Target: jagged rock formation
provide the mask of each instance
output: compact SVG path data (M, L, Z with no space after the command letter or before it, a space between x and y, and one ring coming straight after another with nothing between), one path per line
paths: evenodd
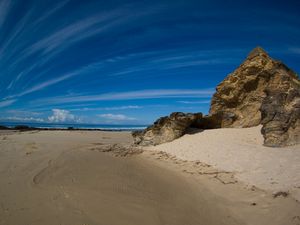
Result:
M134 139L134 143L143 146L151 145L155 145L171 141L180 137L185 134L187 129L194 123L203 117L201 113L193 114L188 113L188 114L178 112L174 112L169 116L159 118L153 125L149 127L142 131L137 131L132 133Z
M278 64L277 73L276 79L271 80L269 84L267 89L265 90L266 96L262 102L261 111L263 128L262 129L262 133L264 137L264 145L272 147L277 147L296 144L300 142L300 82L297 76L291 71L282 64Z
M266 95L265 90L270 80L274 79L275 72L278 65L278 62L269 57L267 53L262 48L257 47L249 54L247 58L234 72L230 74L217 86L215 95L214 93L211 103L210 115L218 114L222 114L222 118L219 122L221 127L249 127L259 125L261 121L261 116L260 109L262 102Z
M210 116L218 115L219 120L218 123L219 127L249 127L263 124L262 132L265 139L265 145L270 146L283 146L293 144L299 142L299 100L299 92L300 90L299 79L295 73L282 63L273 59L261 48L257 47L250 53L245 61L231 74L222 82L217 86L216 91L212 99L210 111Z
M282 63L273 59L261 48L259 47L253 49L246 59L234 72L230 74L217 86L216 91L212 98L209 115L202 117L202 114L192 114L174 113L167 117L162 117L144 131L133 133L135 143L141 145L155 145L170 141L182 136L190 126L196 127L202 129L210 129L226 127L252 127L263 123L262 133L264 136L266 146L284 146L299 143L300 127L300 82L298 76L291 70Z

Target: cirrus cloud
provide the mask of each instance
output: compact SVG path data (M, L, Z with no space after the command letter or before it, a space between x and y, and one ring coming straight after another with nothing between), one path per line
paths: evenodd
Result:
M102 114L98 115L99 117L110 120L125 121L129 121L136 120L135 118L129 117L125 115L121 114L113 114L107 113L109 114Z
M0 101L0 108L8 106L12 104L17 100L15 99L12 99L8 100Z

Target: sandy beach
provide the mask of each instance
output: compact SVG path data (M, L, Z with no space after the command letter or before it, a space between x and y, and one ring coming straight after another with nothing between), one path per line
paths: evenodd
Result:
M175 156L179 159L191 161L200 161L212 166L217 169L223 171L232 172L236 178L249 186L255 185L256 187L276 193L280 191L288 192L296 200L300 201L300 149L299 145L276 148L267 147L263 146L263 137L260 132L261 126L249 128L226 128L200 131L195 133L188 134L172 142L159 145L155 147L150 147L146 148L155 151L162 151Z
M0 131L0 225L7 225L51 225L56 224L73 225L126 224L130 225L139 224L159 224L220 225L249 224L296 225L300 223L300 205L293 194L286 196L282 194L274 195L273 190L263 189L264 185L255 185L266 177L256 180L246 173L233 174L239 167L231 155L223 156L223 160L217 160L218 153L213 157L213 146L224 149L229 148L229 142L233 145L240 146L239 136L234 136L236 141L220 142L211 143L211 147L206 146L205 141L200 138L206 132L187 135L170 143L151 148L145 148L143 154L136 150L126 157L108 152L102 152L114 148L115 144L129 146L132 142L132 138L129 132L73 131L32 131L24 132ZM205 157L201 154L196 155L193 145L200 147L205 154L212 153L211 157ZM240 140L252 146L259 146L250 138ZM185 140L190 138L198 140L200 144L188 141L191 146L185 146ZM279 181L285 183L284 176L278 175ZM242 157L239 164L243 165L246 163ZM278 171L274 172L273 177L277 177ZM297 163L294 169L298 171ZM276 153L277 149L270 149ZM232 168L228 166L231 161ZM228 154L229 150L223 150ZM243 152L248 152L242 148Z

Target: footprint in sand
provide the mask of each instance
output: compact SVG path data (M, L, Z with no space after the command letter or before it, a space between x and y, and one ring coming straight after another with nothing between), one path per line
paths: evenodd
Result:
M1 139L4 140L8 140L8 138L9 137L5 136Z
M25 146L25 153L26 155L30 155L38 150L37 144L34 142L29 142L31 143L27 143Z
M106 145L103 143L92 143L92 144L97 146L98 145Z
M102 137L102 139L112 139L109 137L104 137L106 136Z

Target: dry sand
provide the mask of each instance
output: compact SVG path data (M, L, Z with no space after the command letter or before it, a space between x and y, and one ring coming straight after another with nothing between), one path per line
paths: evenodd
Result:
M248 189L233 178L231 173L225 173L194 159L190 162L179 159L158 151L149 151L129 157L113 157L112 154L102 152L108 145L119 143L126 146L133 141L129 132L67 131L32 131L30 132L0 132L0 225L102 225L138 225L143 224L160 225L226 225L245 224L300 225L300 210L299 203L289 196L273 198L271 193L253 188ZM196 134L177 140L181 143L188 137L195 137L201 134ZM179 150L175 153L180 157ZM163 149L169 151L162 144Z
M272 148L263 146L263 138L260 132L261 126L251 128L231 128L208 130L201 132L186 135L181 138L169 143L149 148L152 150L165 152L175 156L180 159L192 161L199 160L204 163L211 165L215 168L226 171L233 172L236 178L251 186L254 185L262 189L271 191L275 193L279 191L289 192L295 199L300 200L300 145L281 148Z

